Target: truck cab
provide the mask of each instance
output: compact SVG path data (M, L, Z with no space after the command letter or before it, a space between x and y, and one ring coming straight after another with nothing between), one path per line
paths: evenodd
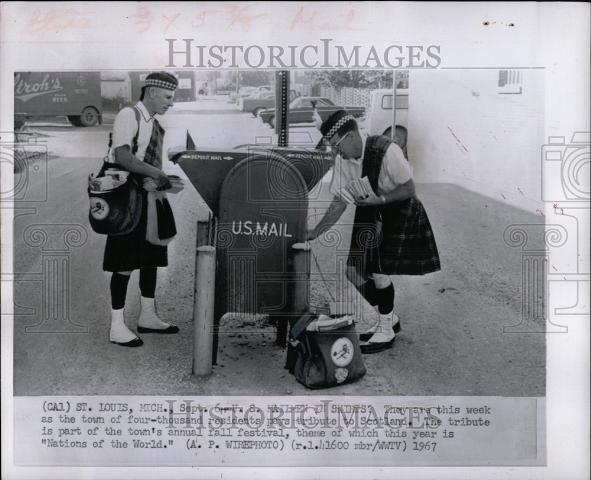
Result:
M378 89L371 92L370 99L370 105L366 114L366 130L369 135L383 135L391 137L398 146L406 153L406 149L408 133L408 89L403 89L397 88L395 99L393 89Z

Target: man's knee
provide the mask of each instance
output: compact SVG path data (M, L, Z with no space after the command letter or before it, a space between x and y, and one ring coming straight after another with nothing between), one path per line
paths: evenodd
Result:
M120 275L124 275L128 276L131 275L132 271L125 271L121 272L114 272Z
M390 278L388 275L380 274L373 274L372 277L375 284L376 288L381 289L387 288L392 283Z

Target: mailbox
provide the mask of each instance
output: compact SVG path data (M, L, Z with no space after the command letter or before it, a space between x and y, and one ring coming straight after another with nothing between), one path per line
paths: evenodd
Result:
M284 346L289 320L308 310L309 268L309 252L292 249L293 244L305 241L307 229L308 191L319 182L330 166L332 155L324 151L274 147L244 146L233 150L188 150L174 158L212 211L213 217L205 224L200 222L198 234L197 258L215 250L215 282L210 282L215 291L208 297L197 290L210 288L203 278L196 282L196 297L212 298L213 312L204 305L195 304L194 320L201 325L196 327L195 350L193 371L199 375L211 372L211 362L216 363L219 332L223 331L220 320L228 312L268 314L276 320L278 328L277 342ZM203 317L211 316L211 326L203 327ZM209 341L212 358L207 365L203 352L209 356ZM197 279L204 273L196 271Z

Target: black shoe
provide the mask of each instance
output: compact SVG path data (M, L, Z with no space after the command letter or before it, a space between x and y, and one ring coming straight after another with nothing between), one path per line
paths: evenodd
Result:
M170 326L164 329L155 329L144 327L138 326L137 331L140 333L149 333L170 334L175 334L179 332L179 328L177 326L173 325L168 325Z
M367 342L372 337L375 332L367 332L359 335L359 340L363 342ZM392 328L395 334L398 334L401 330L401 321L399 320Z
M378 353L393 347L396 337L393 337L390 341L386 342L374 342L362 344L360 345L361 353L366 354Z
M121 342L111 341L111 343L121 346L128 347L138 347L143 345L143 341L138 337L137 337L132 340L127 342Z

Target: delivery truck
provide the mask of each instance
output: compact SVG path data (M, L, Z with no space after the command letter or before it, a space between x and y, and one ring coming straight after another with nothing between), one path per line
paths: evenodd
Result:
M66 116L74 126L89 127L102 123L102 105L100 72L17 72L14 76L14 116L15 128L20 128L29 117L47 117Z

